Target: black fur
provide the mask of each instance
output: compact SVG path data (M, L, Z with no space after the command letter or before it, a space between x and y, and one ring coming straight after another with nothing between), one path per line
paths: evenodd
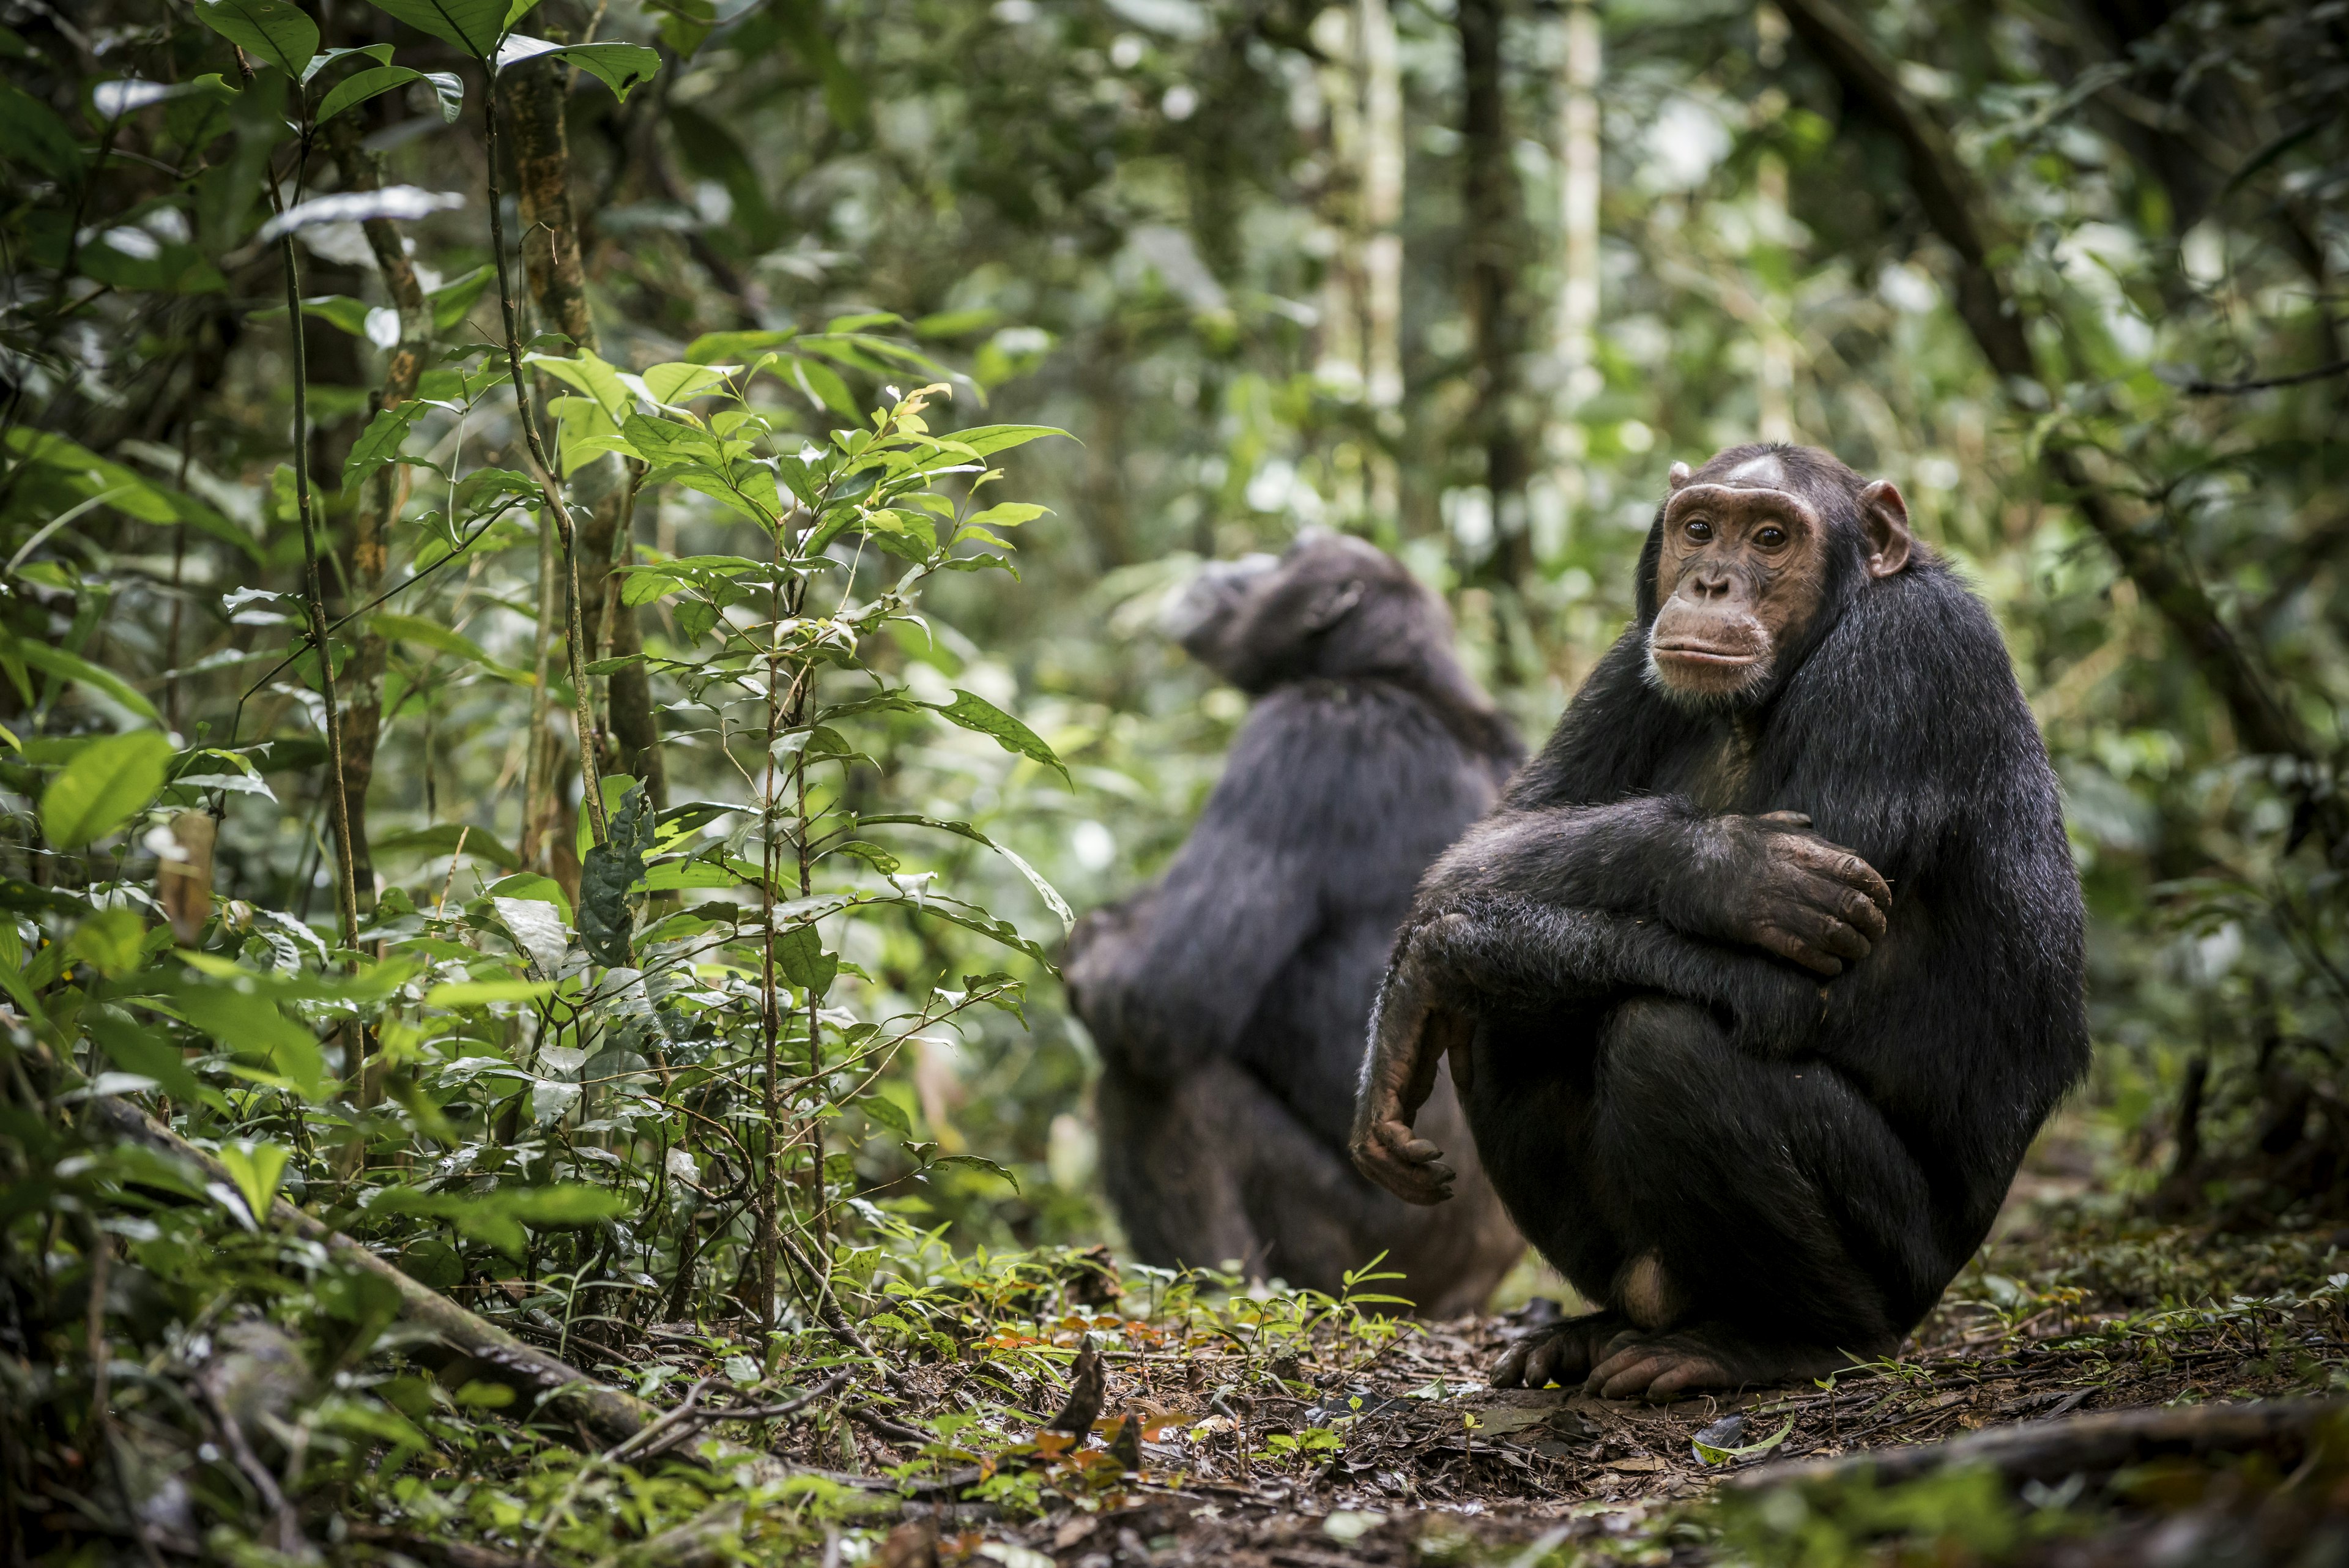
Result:
M1343 1153L1361 1040L1391 942L1422 870L1490 805L1523 751L1513 732L1453 659L1445 610L1397 564L1360 540L1318 534L1296 545L1276 568L1210 573L1189 597L1184 645L1257 700L1199 821L1160 883L1081 924L1066 965L1072 1002L1104 1061L1098 1096L1106 1186L1136 1251L1151 1263L1213 1266L1239 1258L1250 1272L1329 1291L1382 1250L1410 1277L1392 1291L1441 1315L1475 1308L1523 1249L1487 1186L1472 1179L1464 1212L1415 1211L1362 1179ZM1449 1090L1429 1109L1464 1135Z
M1645 670L1662 513L1641 556L1637 620L1605 658L1494 815L1428 873L1399 947L1452 974L1477 1023L1467 1109L1484 1166L1525 1235L1594 1303L1621 1309L1627 1266L1652 1254L1673 1289L1661 1327L1715 1324L1751 1337L1865 1352L1887 1352L1920 1319L1987 1232L2031 1137L2088 1061L2082 999L2083 911L2054 777L1991 617L1951 572L1920 546L1903 571L1870 578L1849 470L1805 449L1749 446L1721 454L1697 479L1775 453L1830 526L1824 607L1759 701L1734 713L1695 710L1651 683ZM1755 947L1725 945L1715 919L1738 872L1734 821L1778 810L1808 813L1816 835L1868 860L1892 888L1887 935L1845 973L1826 981Z

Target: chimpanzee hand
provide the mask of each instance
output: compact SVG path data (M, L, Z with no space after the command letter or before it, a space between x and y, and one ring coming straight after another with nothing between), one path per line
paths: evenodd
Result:
M1891 891L1879 875L1856 854L1807 832L1812 819L1798 812L1776 812L1759 816L1718 818L1733 848L1717 892L1718 910L1712 922L1730 940L1753 944L1826 977L1840 974L1847 964L1865 957L1885 934Z
M1451 1198L1454 1171L1442 1162L1442 1150L1413 1131L1413 1118L1433 1091L1436 1072L1446 1052L1451 1054L1456 1078L1464 1067L1474 1019L1455 1006L1445 1005L1448 978L1438 956L1445 925L1462 918L1449 915L1418 930L1406 941L1379 995L1349 1149L1356 1167L1376 1184L1410 1203L1428 1207Z

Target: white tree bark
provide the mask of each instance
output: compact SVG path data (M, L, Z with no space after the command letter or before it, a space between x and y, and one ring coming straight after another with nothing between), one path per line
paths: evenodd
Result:
M1562 281L1557 317L1557 353L1560 367L1561 416L1568 417L1600 387L1592 354L1600 301L1599 228L1601 37L1597 6L1589 0L1572 0L1565 8L1559 135L1561 178Z

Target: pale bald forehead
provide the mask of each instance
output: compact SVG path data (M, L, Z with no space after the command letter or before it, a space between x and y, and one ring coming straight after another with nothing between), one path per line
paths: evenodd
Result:
M1719 483L1740 488L1785 489L1789 482L1785 468L1775 454L1765 453L1748 460L1721 477Z

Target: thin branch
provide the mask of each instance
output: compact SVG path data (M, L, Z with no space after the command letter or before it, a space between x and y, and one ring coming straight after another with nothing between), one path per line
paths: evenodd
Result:
M2276 377L2224 382L2198 379L2184 384L2180 390L2189 397L2230 396L2306 384L2349 373L2349 358L2304 371Z

